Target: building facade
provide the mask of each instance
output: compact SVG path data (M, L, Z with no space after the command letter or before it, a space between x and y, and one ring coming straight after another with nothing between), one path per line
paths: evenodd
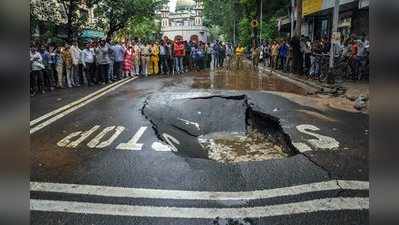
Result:
M174 12L171 12L168 4L163 5L162 9L160 10L161 26L161 30L162 36L166 36L170 39L175 39L178 37L180 37L187 41L191 40L195 42L201 41L205 43L208 41L209 32L207 27L203 26L203 10L204 8L202 0L177 0L175 10Z
M334 0L303 0L303 14L302 35L309 37L313 40L331 36L332 24L333 16ZM338 30L343 37L349 37L350 35L361 36L368 36L369 32L369 0L340 0L340 10L339 15ZM288 36L290 33L290 20L289 16L287 16L279 19L279 32ZM296 20L297 15L294 14L294 20Z

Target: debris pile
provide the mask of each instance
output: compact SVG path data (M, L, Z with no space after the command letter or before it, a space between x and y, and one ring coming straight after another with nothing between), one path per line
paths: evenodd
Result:
M246 133L215 133L208 135L199 137L199 141L201 144L208 152L209 159L224 163L232 163L254 161L259 161L273 159L278 159L288 157L288 154L284 153L282 147L273 141L270 135L268 136L254 129L245 134Z

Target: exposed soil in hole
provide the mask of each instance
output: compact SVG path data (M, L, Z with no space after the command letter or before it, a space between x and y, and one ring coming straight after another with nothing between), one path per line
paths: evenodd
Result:
M199 140L201 144L208 152L209 159L225 163L230 163L254 161L259 161L273 159L278 159L288 157L288 154L284 152L282 147L273 141L271 135L268 136L256 130L252 130L247 133L216 133L199 137Z
M204 158L224 163L232 163L254 161L260 161L272 159L279 159L295 155L297 151L291 142L290 138L284 131L280 124L279 119L270 115L253 110L245 95L228 96L212 96L178 99L173 100L172 96L164 96L165 101L158 98L147 102L143 109L143 113L154 125L155 132L161 140L172 145L179 155L186 157L199 158ZM165 111L169 112L165 114L159 112L165 112Z

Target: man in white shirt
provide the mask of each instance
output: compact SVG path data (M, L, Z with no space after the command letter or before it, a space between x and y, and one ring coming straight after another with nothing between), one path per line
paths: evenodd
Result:
M92 86L94 82L95 64L94 66L95 59L95 55L93 47L92 49L90 43L88 43L87 42L86 47L82 52L81 56L81 60L83 67L83 74L85 82L90 86Z
M70 48L70 52L72 57L72 79L75 85L73 85L78 87L80 86L80 82L79 65L81 57L81 51L78 46L78 42L74 42Z

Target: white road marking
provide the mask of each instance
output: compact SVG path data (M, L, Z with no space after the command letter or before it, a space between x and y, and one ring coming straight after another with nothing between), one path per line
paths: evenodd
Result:
M116 127L116 130L114 125L110 127L107 127L88 143L87 146L91 148L104 148L112 144L115 139L125 130L125 128L121 126ZM115 131L113 135L107 140L101 142L101 141L106 135L114 130L115 128Z
M68 184L48 183L30 182L30 191L76 194L111 197L136 198L165 199L188 200L214 200L223 201L234 200L238 201L262 199L285 196L289 196L321 191L339 190L340 186L347 190L369 190L369 182L363 181L337 181L340 185L339 187L336 180L306 184L294 186L263 190L259 190L243 192L218 192L196 191L172 190L150 189L136 188L116 187L104 186L88 185Z
M143 135L147 128L148 127L141 127L134 136L130 139L128 143L122 143L117 146L117 149L121 150L125 150L138 151L142 150L144 144L138 143L139 140Z
M118 126L117 128L116 126L115 133L107 140L102 142L95 147L97 148L104 148L110 146L119 136L125 129L126 128L122 126Z
M159 152L169 152L173 150L170 147L170 146L160 142L154 142L152 145L152 149Z
M176 145L180 145L180 143L177 139L170 135L166 133L162 133L164 134L162 135L167 143L168 143L171 148L172 151L177 152L178 150L176 146L175 147L175 143Z
M179 118L177 119L183 122L187 125L191 125L195 126L199 131L200 129L199 124L197 123L186 120Z
M57 143L58 146L61 147L75 148L81 143L85 140L92 134L99 129L100 125L96 125L88 131L82 133L82 131L75 132L69 135ZM80 134L80 137L76 140L72 142L71 143L71 139L76 137L79 136Z
M127 79L123 79L123 80L116 82L101 89L73 102L57 109L46 114L30 122L30 126L32 126L40 122L67 109L82 102L87 100L96 95L104 91L105 90L110 88L126 80Z
M79 104L59 114L40 124L30 129L30 134L34 134L36 132L53 123L58 120L75 111L86 105L111 92L115 90L121 86L127 83L136 79L137 78L133 78L125 80L124 81L124 82L118 84L97 95L92 98L91 98L86 101L82 102Z
M168 207L141 206L92 203L61 201L38 200L30 199L30 209L33 211L60 212L69 213L87 214L106 215L119 216L142 217L171 218L209 219L213 219L217 217L224 218L257 218L290 215L326 211L349 210L367 210L369 207L369 198L327 198L294 203L258 207L228 208L190 208Z
M317 131L321 130L317 127L313 125L303 124L305 125L301 125L297 126L297 130L301 132L302 133L307 134L311 136L318 138L316 139L311 139L307 140L312 146L318 149L335 149L339 147L339 142L334 139L334 138L318 134L309 131L307 130Z
M297 143L292 143L294 147L298 149L299 151L299 152L303 153L305 152L312 151L312 150L307 144L299 142L295 142Z

